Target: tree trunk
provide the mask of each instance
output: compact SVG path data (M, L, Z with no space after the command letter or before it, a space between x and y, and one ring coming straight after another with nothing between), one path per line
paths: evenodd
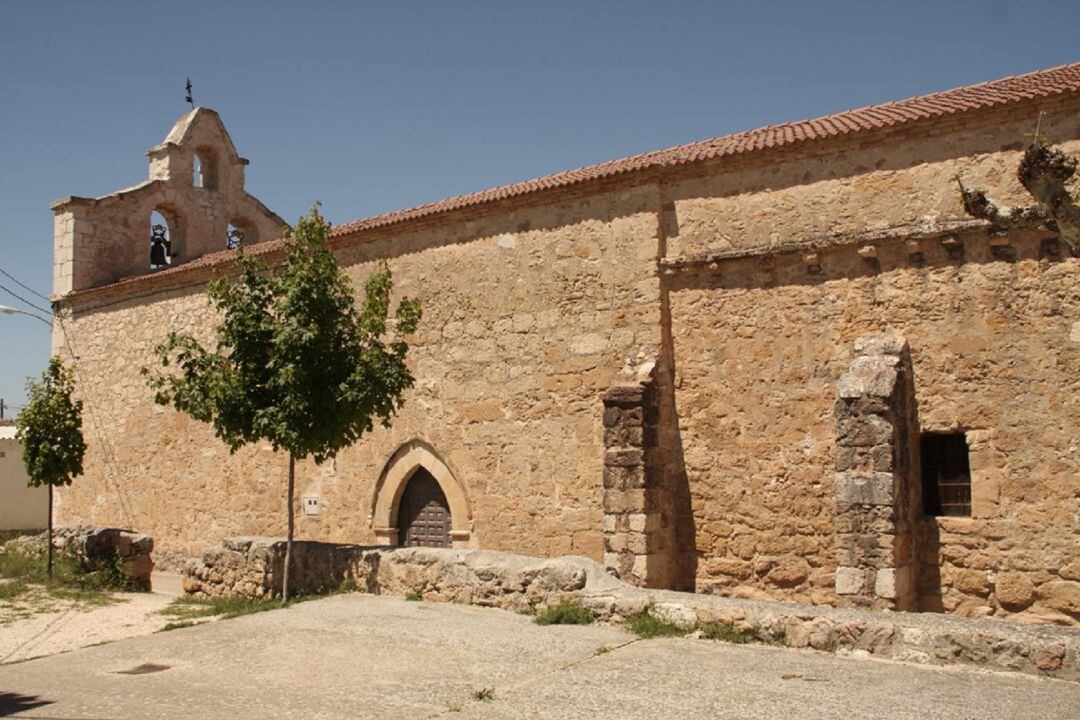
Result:
M284 560L283 577L282 602L287 604L289 597L289 582L291 571L291 560L294 531L294 511L293 502L295 475L295 456L290 452L289 457L289 469L287 499L287 510L288 524L286 550Z
M47 532L47 574L50 579L53 577L53 485L48 483L48 509Z

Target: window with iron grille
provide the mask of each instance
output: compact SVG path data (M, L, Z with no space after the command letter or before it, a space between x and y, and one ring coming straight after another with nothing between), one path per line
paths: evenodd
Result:
M921 438L921 463L924 514L935 516L971 516L971 483L968 446L964 433L923 434Z

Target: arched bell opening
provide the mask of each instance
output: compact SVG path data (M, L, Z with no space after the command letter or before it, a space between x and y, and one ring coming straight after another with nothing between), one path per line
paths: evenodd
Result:
M149 264L150 270L160 270L173 265L180 254L181 238L182 229L179 217L176 213L165 207L157 207L150 213Z
M234 218L227 227L226 236L226 249L236 249L242 246L249 245L258 241L257 231L253 223L244 218Z

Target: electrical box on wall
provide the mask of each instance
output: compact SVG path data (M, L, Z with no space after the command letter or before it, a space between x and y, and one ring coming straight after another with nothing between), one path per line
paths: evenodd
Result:
M318 515L320 504L318 496L305 496L303 499L303 509L305 515Z

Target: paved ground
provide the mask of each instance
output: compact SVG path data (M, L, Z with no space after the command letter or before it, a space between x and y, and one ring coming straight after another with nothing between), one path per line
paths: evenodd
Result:
M911 666L769 647L736 646L691 639L638 641L612 626L539 627L526 617L491 609L407 601L355 594L304 603L291 608L147 636L0 667L0 715L45 718L259 718L574 718L800 718L996 718L1049 720L1080 717L1080 685L1024 676ZM476 700L473 693L490 688L493 700ZM157 672L124 674L141 667Z

